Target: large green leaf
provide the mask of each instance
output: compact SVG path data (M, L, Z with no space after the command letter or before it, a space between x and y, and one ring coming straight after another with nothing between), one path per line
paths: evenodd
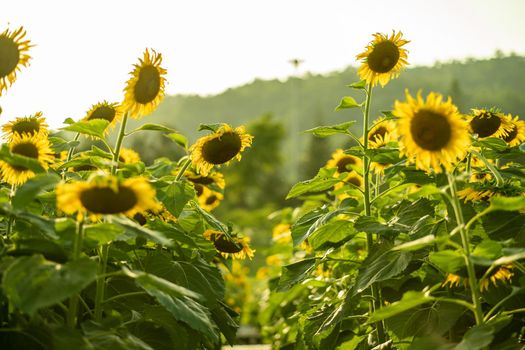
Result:
M369 318L368 323L372 323L389 318L426 303L435 300L432 297L422 292L416 291L409 291L404 293L402 299L387 306L379 309L374 312Z
M109 121L102 119L95 119L87 121L81 121L74 123L60 129L67 131L75 132L100 138L104 138L104 132L108 125L109 125Z
M494 328L490 325L481 325L479 326L475 326L468 330L463 337L462 341L456 346L455 350L476 350L483 349L490 345L494 337Z
M382 235L387 236L395 234L401 232L397 228L393 226L389 226L388 224L380 223L377 218L372 217L368 216L361 216L354 222L354 228L359 232L363 232Z
M461 269L465 267L465 259L463 255L457 251L453 250L443 250L436 252L431 252L429 255L429 260L443 271L447 273L454 273Z
M306 193L313 192L319 192L324 191L331 188L337 183L343 180L344 176L341 176L338 178L333 177L336 170L335 168L331 169L327 169L321 168L316 176L312 179L300 182L294 185L288 194L286 199L291 199Z
M84 229L85 240L91 240L95 241L97 245L103 245L112 241L116 239L124 233L124 228L120 226L110 223L100 223L96 224L86 225Z
M296 223L292 225L291 229L291 233L294 245L297 246L307 238L313 231L309 232L312 226L326 215L330 213L326 207L322 207L309 212L298 219Z
M361 107L361 104L357 103L353 97L349 96L344 96L346 97L343 97L340 103L335 109L335 111L339 111L345 109Z
M128 133L128 135L139 131L157 131L169 133L173 133L177 131L173 129L163 125L152 123L146 123Z
M237 328L238 330L239 326L232 316L235 312L227 307L228 306L222 305L224 306L217 307L211 310L213 319L218 326L220 330L224 335L229 344L232 346L235 344L236 340Z
M517 211L525 208L525 196L511 197L503 197L497 196L491 198L490 203L488 210L493 211L501 210L502 211Z
M333 220L322 226L313 232L313 234L308 237L308 241L313 248L316 249L323 247L332 246L338 246L343 243L351 239L357 232L353 227L349 221L345 220Z
M172 246L173 242L169 239L164 236L161 232L154 231L147 228L143 227L131 220L125 217L120 217L114 216L111 221L121 226L128 231L137 235L153 241L160 244L167 246Z
M15 209L22 209L32 201L38 194L42 192L52 188L60 181L60 177L55 174L50 173L46 174L39 174L33 178L29 180L24 184L17 189L15 195L12 199L12 204Z
M292 286L304 280L309 277L310 272L315 268L316 264L316 258L310 258L282 267L282 274L279 280L277 291L281 292L289 290Z
M321 126L310 129L305 131L305 133L311 133L316 136L322 138L333 135L338 134L349 134L348 130L356 121L350 121L346 122L340 124L327 126Z
M174 182L161 190L158 194L159 200L161 200L169 211L175 216L178 217L187 203L192 199L195 198L195 190L193 186L187 182Z
M45 260L41 255L33 255L35 256L17 258L14 262L9 265L3 276L2 283L4 292L8 297L11 303L23 311L31 315L39 309L53 305L79 292L86 287L96 279L97 267L96 262L86 259L79 259L62 265Z

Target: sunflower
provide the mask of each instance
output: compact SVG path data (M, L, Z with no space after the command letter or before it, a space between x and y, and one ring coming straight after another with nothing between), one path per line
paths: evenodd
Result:
M481 279L479 284L481 292L488 289L490 281L495 286L497 286L499 280L505 283L511 282L512 278L514 274L512 270L513 268L512 264L509 264L501 266L493 273L491 275Z
M32 137L27 134L13 134L12 140L9 144L10 153L17 155L36 159L44 169L48 169L49 165L54 162L54 155L52 151L47 137ZM19 185L24 183L29 179L35 176L35 173L26 167L17 165L13 165L5 161L0 161L0 168L2 180L12 185Z
M120 150L119 157L119 161L125 164L133 164L141 162L140 156L137 152L132 149L127 148L123 148Z
M476 189L472 187L465 187L467 188L461 190L457 193L459 198L464 200L465 202L470 201L487 201L495 195L495 192L490 189Z
M199 184L205 186L209 186L214 184L221 189L225 189L225 182L223 174L218 172L213 171L209 173L205 176L201 174L199 174L192 170L188 170L183 174L188 180L194 184Z
M461 280L462 280L460 276L456 275L457 274L448 273L445 280L442 284L442 287L446 286L447 284L451 287L449 288L458 287L460 284Z
M16 135L21 136L22 134L26 134L30 136L37 136L47 137L48 131L48 126L41 112L38 112L34 115L27 117L16 118L15 120L3 125L2 127L3 135L8 141L12 141L13 136Z
M420 93L414 98L406 91L407 102L403 103L396 100L393 114L400 118L397 123L397 129L400 136L400 153L408 156L408 162L415 162L417 168L427 171L433 168L436 173L440 173L442 164L449 171L455 161L463 158L470 143L470 138L467 124L461 117L456 106L452 102L450 98L444 103L442 95L432 92L428 96L425 102Z
M23 40L27 32L21 27L11 33L8 28L2 33L0 35L0 97L3 91L13 84L17 77L16 73L19 71L22 66L27 67L29 64L30 57L27 52L31 46L29 40Z
M272 230L272 240L277 243L281 243L284 244L288 243L292 241L291 230L291 225L286 223L278 223Z
M201 175L207 176L214 165L227 164L230 160L234 159L241 160L241 154L245 148L251 146L253 136L247 134L243 126L233 129L229 124L223 124L212 134L199 138L195 144L190 147L192 154L192 161L194 166Z
M177 222L177 218L167 210L165 206L157 202L157 208L152 208L142 212L137 212L131 217L136 221L142 226L143 226L150 220L158 219L166 223L173 222Z
M508 132L509 133L501 138L511 147L518 146L525 141L525 121L520 120L518 116L513 119L510 114L505 117L505 121L512 125Z
M213 242L216 249L227 259L230 255L235 259L244 259L247 257L251 260L254 256L255 250L252 250L249 246L250 241L249 237L240 237L236 235L232 235L233 240L229 240L227 236L222 232L214 230L208 229L203 234L205 238Z
M372 149L380 148L386 146L390 142L395 140L395 122L391 120L386 120L383 118L379 118L370 129L368 133L368 147Z
M132 118L139 118L149 114L154 111L163 98L166 80L164 76L168 73L166 70L160 66L162 62L162 55L157 53L153 50L150 51L146 49L141 60L139 58L139 64L134 65L135 69L129 73L133 76L128 80L125 90L125 96L123 104L123 109L129 113Z
M99 119L105 120L109 122L108 126L105 131L105 133L109 132L110 128L114 126L122 117L123 112L122 110L122 106L117 103L110 103L105 101L93 105L88 111L82 121L89 121Z
M160 206L155 198L155 190L148 182L147 178L143 177L136 177L127 179L123 181L112 175L96 174L87 181L78 181L70 183L65 183L58 185L56 190L57 200L57 208L68 214L73 214L77 212L80 220L83 216L84 212L88 212L93 220L97 219L102 215L122 214L131 217L138 213L142 214L148 210L155 210Z
M472 114L468 118L471 131L473 134L477 134L479 138L494 137L505 137L512 130L512 125L505 117L502 113L494 110L476 109L472 109Z
M211 190L205 186L202 186L202 192L198 190L197 191L199 205L206 211L210 212L216 208L224 198L223 194L219 192Z
M525 195L520 187L515 185L508 181L504 182L502 186L497 186L491 181L477 181L469 183L467 187L459 191L458 192L458 197L466 202L469 201L487 201L491 198L495 196L512 197L517 196L521 196Z
M361 79L374 86L379 82L381 86L385 86L391 78L397 77L402 69L407 65L407 50L401 47L410 42L401 38L403 33L394 31L389 38L387 34L375 33L374 38L366 47L366 51L356 56L357 60L362 60L362 64L359 68L358 73Z
M362 168L362 160L359 158L349 154L345 154L342 149L338 149L332 154L332 158L327 162L325 166L327 168L335 168L337 169L334 175L336 177L340 174L344 172L353 172L351 165L358 168Z

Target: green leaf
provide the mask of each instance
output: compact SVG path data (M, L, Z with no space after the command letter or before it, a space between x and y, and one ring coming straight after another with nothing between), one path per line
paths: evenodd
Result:
M146 123L148 124L144 124L128 133L128 135L139 131L157 131L169 133L176 133L176 130L170 128L163 125L152 123Z
M40 164L36 159L19 155L17 154L11 153L7 144L3 144L0 150L0 160L4 161L10 164L15 166L27 168L35 173L41 173L46 171Z
M108 125L109 125L109 121L102 119L95 119L87 121L80 121L69 125L60 129L61 130L75 132L96 137L103 139L104 137L104 132Z
M518 260L525 259L525 251L522 251L508 256L504 256L494 261L493 264L495 266L510 264L511 263Z
M439 268L443 271L447 273L454 273L461 269L465 267L465 259L463 255L457 251L449 250L444 250L436 252L431 252L429 255L429 260Z
M235 344L237 339L236 336L239 326L232 317L231 314L235 312L226 306L221 306L223 307L218 307L211 310L213 319L218 326L221 331L224 335L229 344L232 346ZM227 312L228 309L231 312Z
M198 130L199 131L208 130L214 132L215 132L221 127L225 124L222 123L216 123L212 124L200 124Z
M116 223L124 228L129 231L135 234L151 240L155 242L169 247L173 245L173 242L164 236L162 233L155 231L149 229L141 226L133 221L125 217L118 217L116 216L112 218L112 222Z
M410 262L412 257L411 252L399 251L392 251L390 250L383 252L379 250L365 259L362 264L354 286L353 296L362 292L374 283L386 280L396 276L404 271Z
M354 228L359 232L363 232L375 234L387 235L391 235L400 232L397 228L379 222L376 218L368 216L361 216L354 222Z
M304 131L306 133L311 133L315 136L323 138L329 136L337 134L349 134L348 129L357 121L350 121L339 124L327 126L320 126Z
M175 182L160 190L158 196L160 201L162 201L166 208L176 217L178 217L184 208L187 203L196 196L194 187L187 182Z
M40 174L28 180L27 182L17 189L15 196L12 199L12 204L15 209L22 209L26 206L40 193L47 190L53 188L60 181L60 177L55 174L50 173L48 174Z
M384 120L393 120L400 119L394 115L391 111L381 111L381 115L382 113L384 117Z
M124 232L124 228L111 223L98 223L100 224L85 225L84 228L85 240L93 240L97 242L97 245L103 245L117 239L117 237L121 236Z
M402 299L387 306L379 309L372 313L372 314L368 320L369 324L383 320L394 316L423 304L427 303L434 300L434 298L422 292L418 291L408 291L403 294Z
M304 239L308 237L307 233L312 225L323 216L328 213L328 209L325 207L321 207L323 208L318 208L312 211L307 213L297 220L297 222L292 225L291 229L291 233L293 241L295 246L299 245Z
M53 305L79 292L86 287L96 279L97 270L97 266L96 262L86 259L79 259L62 265L45 260L41 255L33 255L35 256L17 258L14 262L9 265L3 276L2 283L3 289L12 304L32 316L39 309Z
M308 220L307 222L303 221L302 218L294 225L291 230L293 242L295 247L310 237L314 233L323 226L334 217L345 211L344 209L337 209L339 210L330 211L318 217L316 216L316 220L310 225L304 234L299 234L305 230L298 230L297 224L301 225L301 227L305 227L305 224L312 222L312 220Z
M291 199L306 193L313 192L320 192L329 189L342 180L346 176L341 174L338 178L334 178L333 175L337 169L329 169L321 168L316 176L312 179L300 182L294 185L288 194L286 199Z
M504 211L517 211L525 208L525 196L507 197L496 196L491 198L489 208L486 210L493 211L499 210Z
M316 264L316 258L309 258L283 267L281 277L280 277L277 289L278 292L283 292L288 290L294 285L304 280L309 277L310 272L315 268Z
M491 149L495 151L502 151L506 150L508 146L506 142L503 140L499 138L489 137L491 138L486 138L477 140L473 142L473 146L484 148L487 148Z
M49 140L52 145L52 148L54 152L58 154L59 153L63 151L67 151L72 148L77 147L80 143L80 141L76 140L67 141L61 138L57 137L48 137Z
M232 239L228 227L221 222L210 213L209 213L200 207L196 202L192 201L196 210L211 227L224 233L230 240Z
M494 328L489 325L481 325L479 326L475 326L468 330L463 337L462 341L455 347L455 350L476 350L483 349L490 345L494 337Z
M425 247L429 245L433 245L436 240L436 238L434 235L430 234L421 238L408 242L398 245L392 248L392 250L398 250L411 251L418 250Z
M46 259L54 262L63 263L67 262L67 256L63 248L57 244L50 240L46 239L20 239L15 241L15 245L12 249L8 250L7 254L13 256L19 256L39 254L43 255Z
M188 140L184 135L177 133L171 133L165 136L169 137L168 138L175 142L179 145L185 149L188 147Z
M175 284L165 279L159 277L152 274L139 271L133 271L125 269L124 271L128 277L133 278L139 287L143 288L146 292L150 293L150 290L154 292L159 291L168 295L175 297L188 297L200 300L203 298L200 294L181 286Z
M355 89L366 89L366 84L367 86L366 80L362 80L358 82L356 82L348 85L346 86Z
M356 102L354 98L349 96L344 96L346 97L343 97L340 103L335 109L335 111L339 111L344 109L355 108L362 106Z
M316 250L323 247L334 246L338 246L354 237L357 232L352 226L349 221L345 220L333 220L317 229L312 235L307 238L311 246Z

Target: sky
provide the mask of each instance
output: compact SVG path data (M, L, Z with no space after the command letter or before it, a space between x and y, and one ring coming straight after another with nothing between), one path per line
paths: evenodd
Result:
M357 65L355 55L363 51L375 32L389 33L393 30L401 30L410 43L405 46L409 51L409 63L413 66L468 57L491 57L498 48L505 53L525 54L525 28L522 17L525 12L525 0L376 0L372 1L338 0L139 0L92 0L88 1L56 0L28 0L18 1L0 0L0 32L24 26L28 37L35 46L30 49L31 65L19 72L17 81L0 99L1 109L0 124L17 117L28 116L42 110L51 127L60 127L65 118L81 119L92 105L103 100L118 102L123 98L123 89L133 67L147 47L163 54L163 67L168 69L166 94L190 93L213 94L259 79L284 79L295 72L288 60L295 58L304 60L297 74L306 72L323 73L344 69L348 65Z

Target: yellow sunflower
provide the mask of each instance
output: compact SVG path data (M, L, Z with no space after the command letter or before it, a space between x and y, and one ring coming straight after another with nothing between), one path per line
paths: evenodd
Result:
M465 202L470 201L487 201L496 194L495 193L495 192L490 189L476 189L471 187L467 187L457 192L458 196L460 199L464 199Z
M36 159L44 169L48 169L50 164L54 162L54 155L52 151L47 137L32 137L27 134L18 135L16 134L12 136L12 140L9 144L10 152L17 155ZM24 183L29 179L35 176L35 173L29 169L23 166L13 165L5 161L0 161L0 168L2 180L12 185L19 185Z
M107 133L122 117L123 112L122 110L122 106L117 103L110 103L105 101L93 105L88 111L82 121L87 121L99 119L106 120L109 122L108 126L105 131Z
M202 192L197 189L198 199L199 205L206 211L210 212L216 208L224 198L223 194L219 192L211 190L205 186L202 186ZM200 196L199 193L200 192Z
M3 136L9 141L11 141L14 135L22 136L20 135L25 134L32 136L38 136L47 137L48 131L48 126L41 112L38 112L34 115L27 117L16 118L15 120L5 124L2 126Z
M188 180L194 184L199 184L205 186L209 186L214 184L223 190L225 187L225 182L223 174L218 172L213 171L209 173L205 176L196 172L192 170L188 170L183 174Z
M274 242L284 244L289 243L292 241L291 230L291 225L286 223L278 223L272 230L272 239Z
M495 196L512 197L525 195L525 193L523 193L521 188L508 181L504 182L502 186L496 186L490 181L476 181L468 184L468 186L458 192L458 197L466 202L469 201L487 201L491 198Z
M362 60L362 63L358 70L358 73L361 79L374 86L379 82L381 86L385 86L391 78L397 77L402 69L408 64L407 59L407 50L401 47L410 42L402 38L402 33L393 31L390 37L386 34L377 33L373 35L374 39L366 46L366 51L356 56L357 60Z
M133 149L125 148L121 148L119 155L119 161L125 164L133 164L137 163L141 161L140 155L135 151Z
M370 129L368 135L368 147L372 149L380 148L386 146L390 142L396 140L395 133L395 122L391 120L386 120L383 118L379 118Z
M508 265L503 265L498 268L495 272L485 278L482 278L479 283L481 292L488 289L490 281L495 286L497 286L499 280L505 283L510 283L514 274L512 270L513 268L512 264L506 264Z
M461 281L462 281L461 277L455 274L449 273L448 273L445 280L442 284L442 287L446 286L448 284L450 288L457 287L459 286Z
M241 154L245 148L251 146L253 136L247 134L243 126L233 129L229 124L224 124L212 134L199 138L195 144L190 147L192 154L192 162L194 166L201 175L207 176L214 165L226 164L233 159L241 160Z
M146 49L141 60L139 58L139 64L134 65L135 69L129 73L133 76L128 80L125 90L125 96L123 104L123 109L128 112L131 117L135 118L139 118L147 115L154 111L163 98L166 80L164 76L168 73L164 68L160 67L162 60L162 55L154 51Z
M78 217L82 218L85 212L87 212L94 221L103 215L123 214L132 218L137 212L142 214L148 210L155 210L160 206L156 200L154 189L145 177L136 177L123 180L119 180L116 176L96 174L87 181L78 181L70 183L65 183L58 185L56 190L57 202L57 208L68 214L78 213Z
M477 134L479 138L494 137L505 137L512 130L512 125L501 112L491 110L479 109L472 109L472 114L468 118L469 125L472 133Z
M509 146L513 147L521 145L525 140L525 121L520 120L518 116L513 119L510 114L505 116L505 120L512 126L508 131L508 135L501 137Z
M327 162L325 166L327 168L335 168L337 169L334 175L336 177L340 174L344 172L353 172L351 165L358 168L362 168L362 160L359 158L349 154L345 154L342 149L338 149L332 154L332 158Z
M406 155L409 163L414 162L417 168L427 171L434 170L437 174L442 171L441 165L450 170L455 162L465 156L467 149L470 144L470 138L467 124L461 117L456 106L452 102L450 98L444 103L442 95L432 92L428 95L425 102L419 92L416 100L406 91L407 102L396 101L393 113L400 118L397 122L397 132L400 136L400 153Z
M131 217L136 221L143 227L149 220L159 219L166 223L173 222L177 222L177 218L167 210L165 206L157 202L157 208L152 208L142 212L137 212Z
M28 67L30 58L31 58L28 54L29 48L32 47L29 40L24 40L26 33L22 26L16 30L11 32L7 29L2 33L0 35L0 96L3 94L1 93L13 84L17 77L17 71L20 71L21 66Z
M217 250L227 259L230 255L235 259L244 259L247 257L251 260L254 256L255 250L252 250L249 246L250 241L249 237L240 237L236 235L232 235L233 241L230 241L224 233L219 231L209 229L204 232L204 237L212 242Z

